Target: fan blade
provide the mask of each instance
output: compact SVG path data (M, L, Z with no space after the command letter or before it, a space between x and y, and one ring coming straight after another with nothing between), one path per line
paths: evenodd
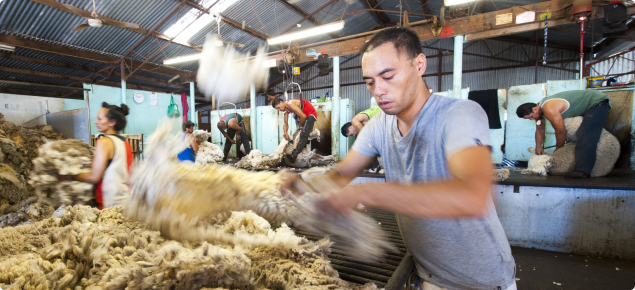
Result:
M84 23L72 29L72 31L77 32L82 31L87 28L91 26L87 23Z
M106 25L114 26L126 29L137 29L141 28L139 24L126 22L109 19L100 16L98 19L102 20L103 24Z

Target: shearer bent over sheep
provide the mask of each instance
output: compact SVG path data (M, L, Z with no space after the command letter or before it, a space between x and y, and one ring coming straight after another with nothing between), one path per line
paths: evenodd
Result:
M234 139L237 132L240 135L242 144L245 150L245 154L249 154L251 150L250 144L249 137L246 132L246 129L241 115L236 113L231 113L223 116L217 124L217 128L219 129L226 139L226 142L224 148L224 152L223 163L227 160L231 146L237 142ZM241 151L237 148L236 152Z
M301 131L297 146L290 154L286 154L285 157L290 163L295 163L297 157L307 145L309 141L309 134L313 131L314 123L317 122L317 114L315 109L311 103L305 100L299 99L289 100L285 102L280 98L275 98L272 103L273 108L281 112L284 112L284 123L283 127L284 133L284 138L289 141L293 140L288 134L288 115L293 114L299 130Z
M596 162L596 155L597 145L605 122L612 106L612 100L605 94L597 91L587 90L575 90L558 93L544 99L539 103L526 103L519 106L516 112L519 118L536 120L536 131L535 135L536 145L535 154L540 155L544 154L543 146L545 135L545 118L549 120L555 131L556 139L556 150L564 146L567 133L564 123L564 118L583 116L584 118L576 134L578 141L575 146L575 170L565 174L565 178L589 178Z

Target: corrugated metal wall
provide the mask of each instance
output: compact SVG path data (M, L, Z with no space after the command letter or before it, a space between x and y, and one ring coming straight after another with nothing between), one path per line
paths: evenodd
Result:
M606 60L596 64L592 65L590 71L590 76L612 76L618 74L629 73L618 77L621 82L628 82L635 77L635 74L631 73L635 70L635 51L633 51L628 53Z
M507 89L512 86L546 82L548 80L564 80L577 78L578 64L575 60L579 57L577 51L554 48L548 48L547 67L541 65L535 68L536 49L538 49L538 58L542 64L543 47L489 39L464 44L463 69L463 89L468 87L473 90L497 89L502 88ZM431 41L422 44L424 53L428 58L428 64L424 78L433 91L446 91L452 89L453 51L453 39L444 39L439 41ZM356 113L369 108L371 95L362 80L361 61L359 55L340 56L341 70L340 74L341 98L349 98L354 100ZM317 76L318 70L316 66L312 66L301 72L300 76L295 76L293 81L300 83L303 90L303 98L307 100L317 96L323 96L328 92L332 92L332 72L327 76ZM438 80L440 53L443 55L441 63L441 88L439 89ZM278 84L274 89L278 91L283 91L283 84Z

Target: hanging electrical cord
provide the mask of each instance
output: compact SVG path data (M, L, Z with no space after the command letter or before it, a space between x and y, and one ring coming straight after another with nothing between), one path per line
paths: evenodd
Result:
M543 65L546 65L547 55L547 45L548 27L548 22L549 16L547 15L545 15L545 19L544 38L544 50L543 61Z

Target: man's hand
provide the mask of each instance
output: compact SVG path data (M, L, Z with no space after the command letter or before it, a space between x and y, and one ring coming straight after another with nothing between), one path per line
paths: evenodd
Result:
M287 192L291 192L293 194L299 194L301 193L296 186L295 183L297 180L302 179L300 175L294 172L286 171L284 177L284 181L282 185L281 186L281 191L284 196Z
M292 140L290 136L286 133L285 132L284 137L287 141L291 141Z
M236 141L232 139L228 139L231 144L236 144Z
M535 152L536 155L543 155L545 154L544 149L545 148L540 147L536 147Z
M327 214L337 213L341 214L346 215L350 212L352 208L361 202L362 192L360 192L362 186L346 186L340 190L336 193L331 194L326 198L316 202L316 206L322 213Z

